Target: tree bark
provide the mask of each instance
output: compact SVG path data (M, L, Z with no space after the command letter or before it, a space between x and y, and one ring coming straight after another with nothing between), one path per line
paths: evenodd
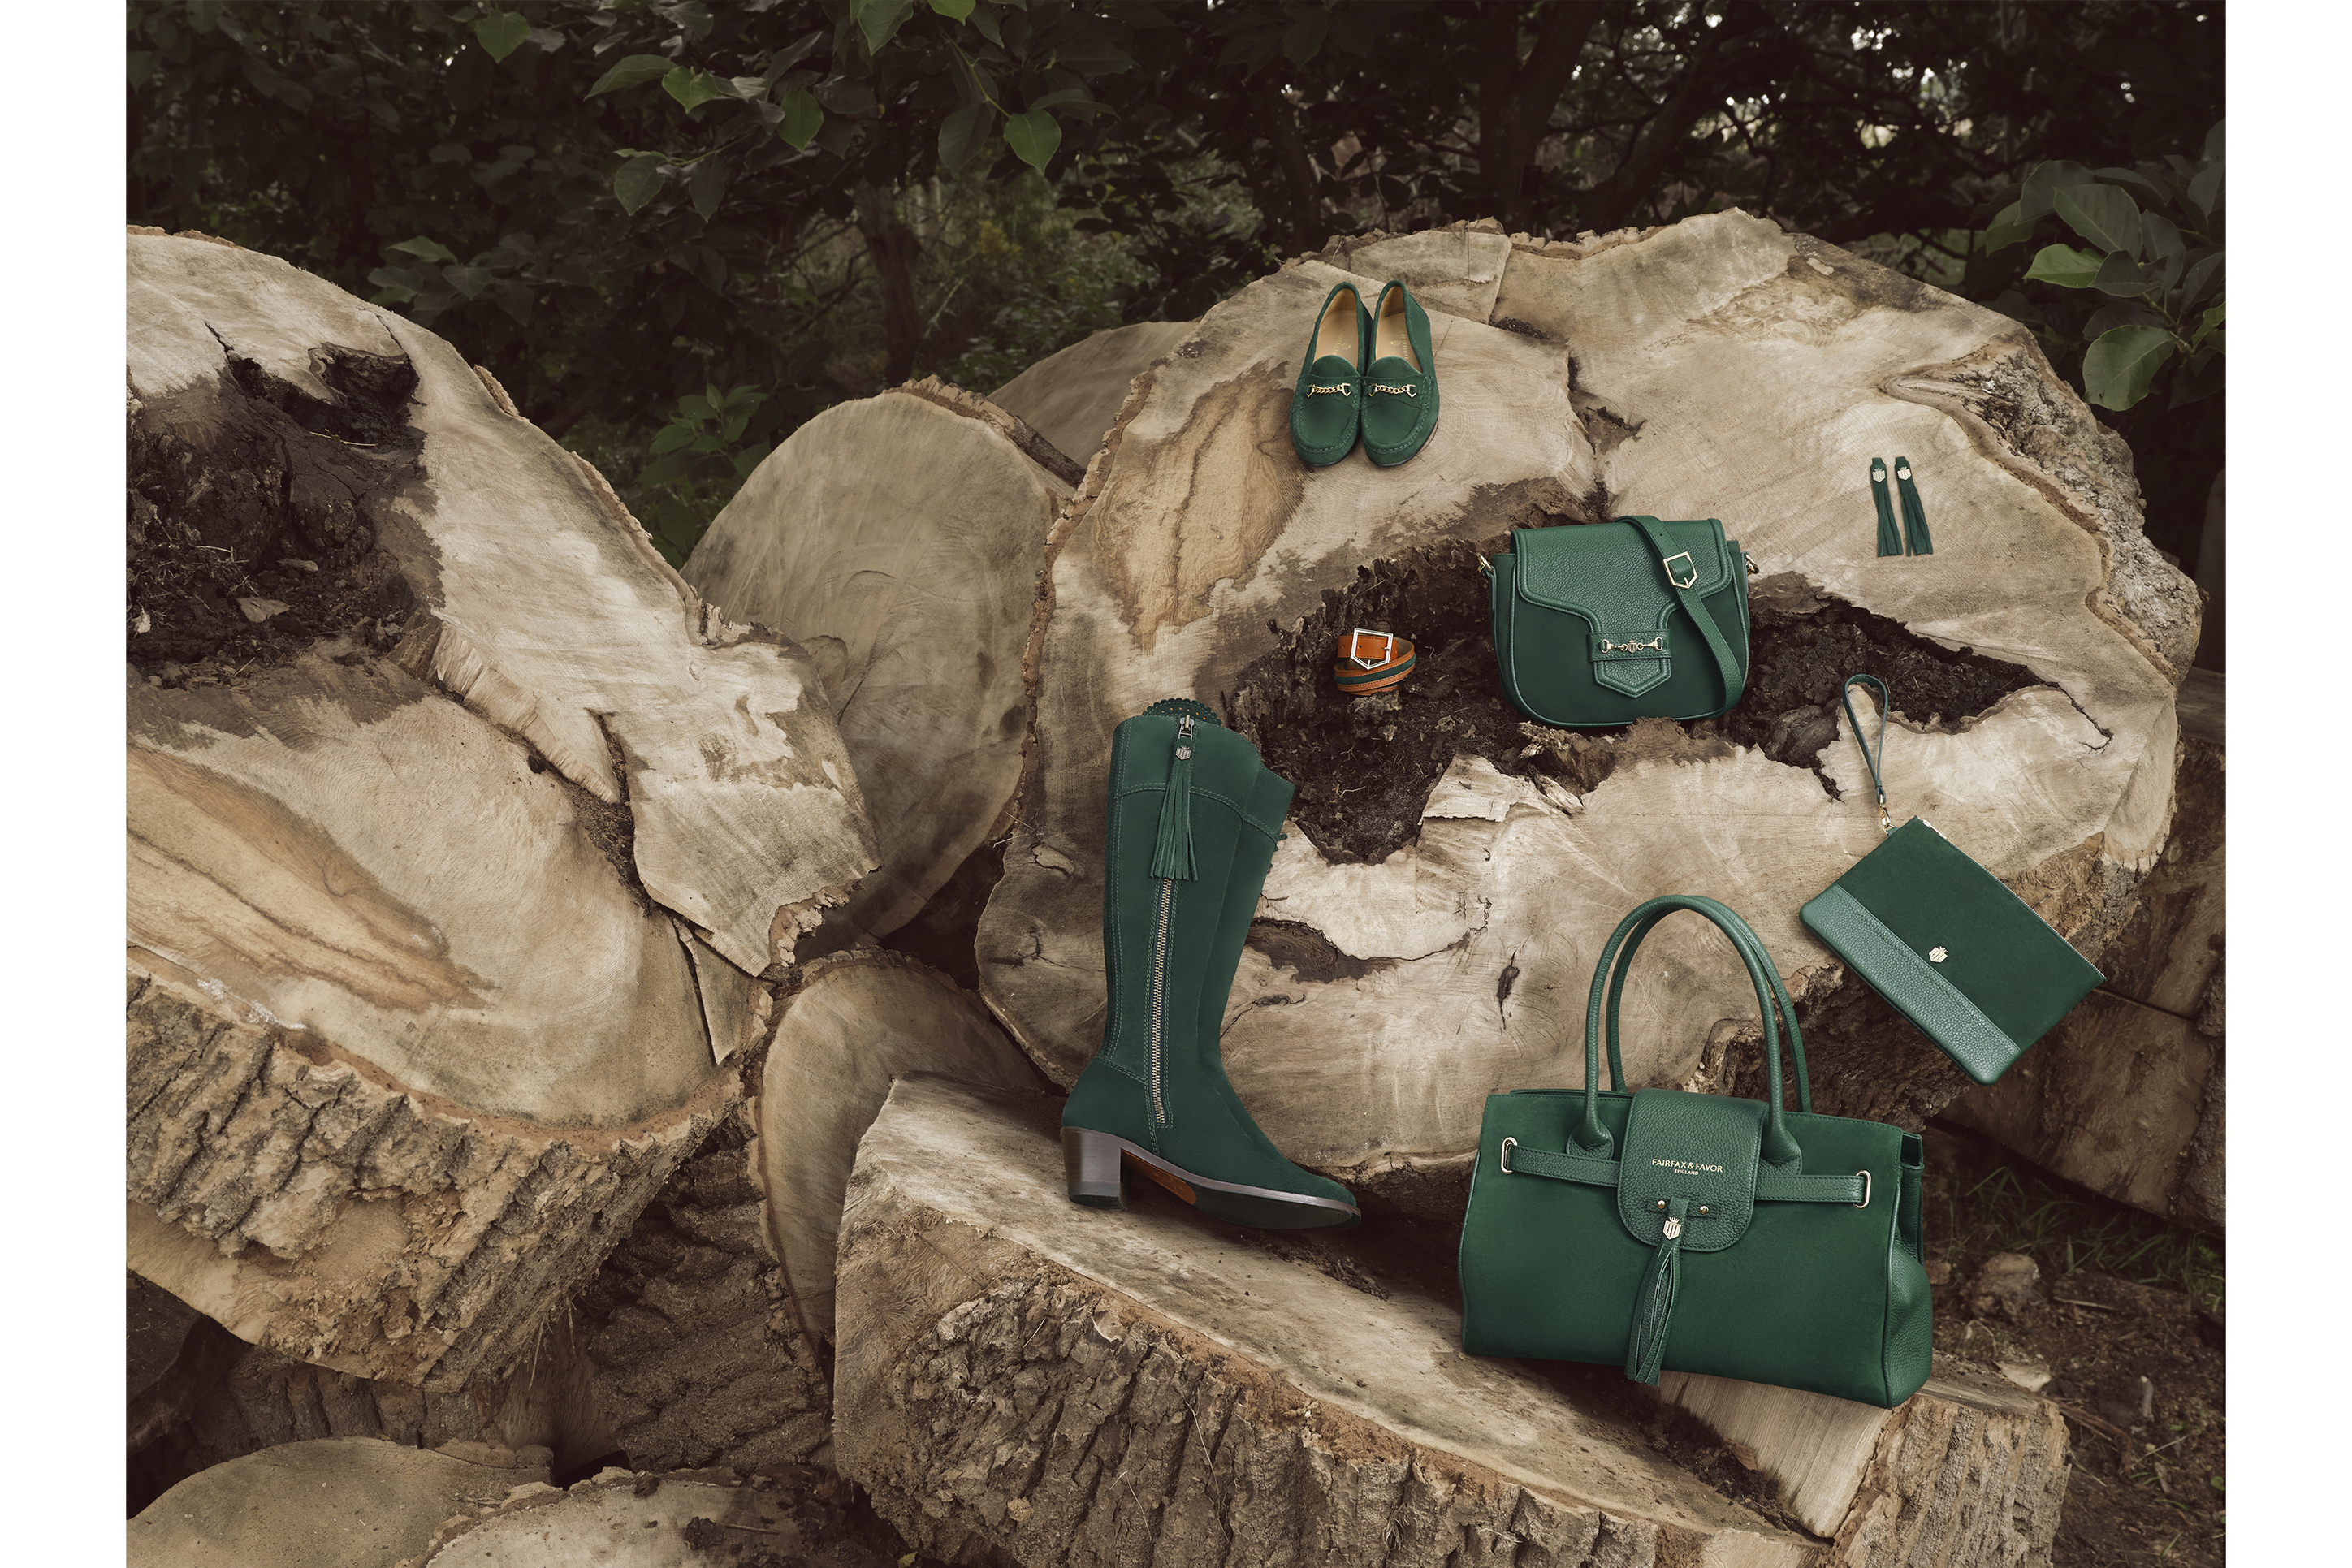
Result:
M860 1148L842 1232L836 1450L844 1473L873 1490L877 1509L921 1551L953 1563L982 1563L1001 1553L1022 1564L1517 1563L1560 1567L1643 1561L1801 1565L1814 1548L1725 1499L1515 1363L1463 1359L1449 1308L1404 1288L1375 1295L1155 1207L1111 1215L1066 1202L1051 1103L917 1075L901 1081Z
M912 229L898 215L893 193L860 180L854 193L857 225L877 271L882 296L886 349L882 380L893 385L910 377L921 344L922 328L915 287L915 270L919 259L919 243Z
M268 256L185 238L130 238L129 439L135 617L128 703L130 1236L132 1267L247 1338L337 1370L454 1390L501 1374L740 1092L715 1066L758 1019L757 980L877 860L854 769L803 651L709 612L593 472L518 416L501 390L438 339ZM241 574L257 573L299 610L261 597ZM299 634L237 631L308 617Z
M1490 209L1507 231L1523 229L1536 201L1530 177L1539 173L1533 155L1549 132L1551 115L1573 73L1583 45L1593 27L1623 7L1608 0L1554 0L1540 15L1536 37L1525 61L1518 57L1519 9L1516 6L1493 7L1484 16L1494 35L1488 48L1493 66L1478 85L1478 152L1481 177L1488 191Z
M1102 779L1116 723L1171 694L1212 703L1300 788L1224 1017L1223 1058L1244 1103L1288 1156L1427 1213L1456 1209L1486 1093L1580 1082L1584 1001L1601 942L1627 909L1664 892L1718 897L1755 925L1801 1006L1816 1109L1920 1126L1967 1082L1803 930L1796 911L1879 841L1864 768L1836 702L1843 674L1873 667L1898 679L1885 761L1898 817L1922 813L2096 959L2168 831L2177 683L2197 636L2194 589L2145 543L2128 464L2011 321L1739 213L1580 245L1513 246L1496 282L1432 300L1444 415L1427 447L1402 470L1297 465L1283 424L1299 327L1340 276L1373 286L1421 248L1456 255L1475 234L1438 233L1349 250L1354 275L1310 258L1242 290L1142 378L1071 507L1036 672L1036 737L1015 832L978 938L982 994L1053 1078L1072 1082L1100 1040ZM1721 517L1758 566L1748 697L1722 720L1576 735L1522 723L1496 691L1475 553L1505 546L1508 529L1633 514ZM1695 920L1661 926L1631 978L1625 1054L1633 1082L1763 1094L1745 973ZM1422 662L1398 698L1349 708L1328 685L1336 639L1353 625L1396 631L1419 643ZM1937 541L1933 557L1877 559L1866 468L1898 453L1913 458Z

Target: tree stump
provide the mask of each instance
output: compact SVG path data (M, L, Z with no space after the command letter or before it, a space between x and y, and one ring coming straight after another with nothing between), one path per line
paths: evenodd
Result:
M1099 330L1039 361L989 394L990 401L1024 421L1057 449L1083 467L1099 449L1129 392L1134 377L1192 334L1194 323L1150 321Z
M1237 1242L1190 1216L1148 1208L1108 1214L1066 1202L1052 1102L923 1075L901 1080L860 1147L841 1235L835 1454L845 1474L872 1490L877 1510L922 1551L954 1563L984 1563L1000 1552L1023 1564L1513 1563L1562 1567L1651 1561L1762 1565L1810 1563L1816 1550L1653 1455L1637 1436L1580 1409L1521 1364L1462 1357L1452 1309L1413 1291L1370 1292Z
M126 1556L131 1568L386 1568L429 1541L449 1518L500 1505L518 1486L545 1485L548 1474L542 1449L535 1463L490 1463L368 1437L342 1437L289 1444L215 1466L181 1482L129 1522Z
M2225 762L2220 674L2200 667L2181 689L2182 730L2174 833L2138 891L2139 910L2103 956L2108 979L1999 1083L1970 1090L1946 1109L1949 1119L1986 1133L2056 1174L2149 1212L2220 1235L2225 1228L2225 1009L2222 1002L2226 904Z
M1675 1372L1661 1375L1660 1396L1696 1416L1725 1440L1739 1462L1779 1484L1783 1507L1810 1531L1834 1542L1829 1559L1839 1568L1892 1568L1922 1561L1955 1563L2048 1563L2069 1480L2068 1441L2063 1417L2053 1403L1955 1369L1944 1369L1902 1406L1891 1411L1801 1391Z
M807 656L772 635L726 622L669 570L599 477L528 423L444 341L273 258L191 238L130 238L130 1239L131 1266L247 1339L352 1374L453 1390L503 1372L740 1092L713 1063L758 1025L760 974L877 862L855 775Z
M2198 634L2194 588L2144 541L2128 461L2011 320L1737 211L1576 245L1537 245L1467 228L1363 242L1286 267L1215 307L1135 388L1069 510L1036 668L1036 731L1015 828L978 941L982 995L1051 1077L1070 1082L1099 1043L1105 998L1100 939L1103 783L1114 725L1170 695L1211 702L1299 789L1226 1014L1223 1054L1239 1093L1285 1154L1337 1177L1430 1212L1456 1208L1488 1092L1580 1082L1583 1003L1601 942L1635 903L1669 891L1717 897L1751 921L1801 1004L1817 1109L1919 1125L1967 1082L1801 929L1796 910L1879 841L1863 765L1836 704L1843 674L1874 670L1895 688L1885 765L1897 818L1923 813L2095 958L2166 839L2171 806L2174 693ZM1756 563L1754 660L1744 702L1720 720L1575 734L1521 722L1496 685L1477 554L1505 546L1510 528L1592 523L1627 513L1722 519ZM1427 447L1395 471L1359 456L1310 471L1289 450L1286 408L1306 329L1330 284L1405 276L1427 297L1445 412ZM1740 967L1698 921L1668 923L1652 939L1627 990L1625 1056L1632 1081L1760 1092L1761 1063L1727 1048L1755 1006ZM1346 704L1329 684L1336 640L1353 625L1411 636L1422 660L1399 695ZM1869 459L1913 459L1937 553L1878 559Z
M831 955L809 964L778 1001L775 1027L761 1071L759 1094L751 1111L759 1136L752 1160L768 1234L806 1332L830 1343L835 1339L835 1254L844 1199L860 1142L898 1077L909 1072L940 1073L1000 1087L1034 1092L1043 1087L1034 1070L973 996L915 960L885 950Z
M1054 524L1081 472L1019 421L985 400L931 380L833 408L801 427L757 468L698 544L685 569L686 580L730 615L780 630L812 653L879 834L880 867L851 894L841 918L856 930L885 936L908 921L983 840L996 835L1018 780L1028 725L1024 662Z

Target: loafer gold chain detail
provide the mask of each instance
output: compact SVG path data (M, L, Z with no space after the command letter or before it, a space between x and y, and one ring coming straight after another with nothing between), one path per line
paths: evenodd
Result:
M1382 383L1372 383L1370 389L1374 392L1382 392L1405 395L1410 397L1417 395L1416 387L1411 384L1400 386Z
M1331 394L1352 395L1351 384L1343 382L1336 385L1309 385L1308 395Z

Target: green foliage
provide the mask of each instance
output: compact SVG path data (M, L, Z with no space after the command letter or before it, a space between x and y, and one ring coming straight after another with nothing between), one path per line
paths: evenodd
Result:
M671 418L656 432L648 448L651 458L635 478L635 513L663 555L674 566L681 566L713 517L771 450L766 441L744 442L745 433L768 395L751 385L738 385L723 393L715 384L679 399Z
M2077 303L2057 295L2030 296L2012 287L1993 297L1993 305L2034 328L2059 363L2068 361L2067 348L2081 344L2081 373L2087 402L2116 412L2131 409L2147 396L2168 362L2179 362L2170 380L2172 406L2195 402L2222 390L2226 313L2221 292L2224 264L2224 126L2217 122L2194 162L2177 154L2134 167L2092 169L2072 162L2046 161L2032 168L1980 235L1989 266L1976 269L1975 283L1984 287L1998 262L2041 229L2063 226L2093 248L2053 242L2038 251L2017 282L2104 298Z

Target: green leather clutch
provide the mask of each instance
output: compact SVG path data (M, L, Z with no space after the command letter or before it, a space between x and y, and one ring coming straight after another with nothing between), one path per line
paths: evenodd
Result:
M1799 911L1802 924L1979 1084L1990 1084L2104 978L2102 975L2018 896L1920 818L1912 818ZM1889 700L1884 682L1866 674L1847 677L1841 697L1876 789L1882 831L1889 827L1879 758L1864 740L1849 695L1857 682L1876 686L1879 697L1878 750L1882 755Z
M1647 716L1695 720L1725 713L1740 699L1749 663L1746 557L1716 519L1663 521L1650 517L1622 517L1611 524L1513 530L1513 547L1489 562L1493 639L1503 688L1517 708L1540 723L1569 727L1616 727Z
M1734 911L1703 896L1668 895L1646 901L1620 922L1597 965L1587 1009L1583 1088L1502 1093L1488 1097L1458 1256L1465 1353L1620 1364L1633 1379L1653 1385L1664 1368L1794 1387L1889 1408L1903 1402L1927 1378L1931 1352L1930 1304L1921 1245L1921 1138L1879 1123L1812 1113L1795 1011L1760 942ZM1625 973L1643 936L1674 911L1696 911L1729 936L1755 986L1769 1059L1769 1103L1658 1089L1626 1092L1617 1028ZM1801 1109L1784 1110L1776 1014L1786 1025ZM1599 1058L1604 1021L1612 1090L1601 1089Z

